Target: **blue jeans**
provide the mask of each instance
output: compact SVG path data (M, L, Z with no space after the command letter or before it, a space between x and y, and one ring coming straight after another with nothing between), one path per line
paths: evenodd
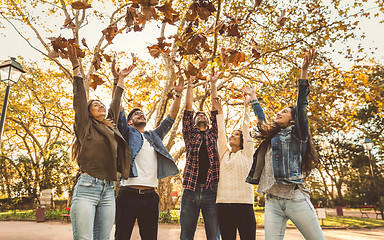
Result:
M101 179L98 179L86 174L82 174L78 180L75 187L71 203L71 218L73 234L73 240L91 240L93 235L93 240L108 240L114 223L115 213L114 182Z
M287 220L290 219L307 240L325 240L315 209L307 196L298 189L296 188L293 199L287 199L279 198L269 194L266 195L265 216L265 239L270 240L279 240L284 238Z
M181 202L180 220L181 228L180 240L193 240L195 233L199 216L201 209L203 217L207 240L221 239L220 238L218 227L218 215L216 203L217 189L217 183L208 189L207 190L205 184L198 184L195 191L184 189Z

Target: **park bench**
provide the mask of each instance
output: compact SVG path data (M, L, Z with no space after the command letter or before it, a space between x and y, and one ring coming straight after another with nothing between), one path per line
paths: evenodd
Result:
M67 214L61 214L62 219L62 223L63 223L65 219L68 223L70 220L70 208L68 207L64 209L67 211Z
M361 213L361 218L365 217L364 216L364 215L368 218L369 218L368 213L369 210L374 210L374 211L376 215L376 218L377 220L379 215L380 217L381 213L375 208L378 208L374 205L360 205L358 206Z

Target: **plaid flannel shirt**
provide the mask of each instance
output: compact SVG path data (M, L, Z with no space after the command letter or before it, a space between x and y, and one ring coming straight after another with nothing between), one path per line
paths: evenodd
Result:
M195 112L185 110L183 117L183 127L182 132L186 147L186 163L183 175L183 185L185 189L191 190L195 191L198 177L199 163L198 164L199 152L200 148L203 141L201 132L198 128L194 126L193 117ZM208 128L204 135L206 141L209 161L210 162L210 166L208 170L206 184L207 189L213 185L211 184L217 183L219 179L219 161L217 147L217 133L218 135L216 115L219 113L216 111L211 111L211 128Z

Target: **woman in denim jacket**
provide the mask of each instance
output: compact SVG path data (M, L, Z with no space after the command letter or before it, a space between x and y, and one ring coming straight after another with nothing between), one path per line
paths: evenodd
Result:
M255 95L255 91L250 88L244 88L243 92L251 96L251 104L258 121L256 128L257 138L264 139L254 154L254 160L249 174L246 181L253 184L258 184L258 192L263 195L266 195L265 214L265 238L268 240L283 239L288 219L292 221L306 239L315 240L324 238L315 210L309 198L309 189L305 187L303 175L307 176L310 172L312 167L312 162L316 160L316 156L309 131L306 105L308 105L307 96L309 93L308 74L307 72L314 55L314 50L312 49L305 55L302 67L301 77L298 81L298 94L296 107L287 107L278 112L275 120L271 123L266 122L264 113Z

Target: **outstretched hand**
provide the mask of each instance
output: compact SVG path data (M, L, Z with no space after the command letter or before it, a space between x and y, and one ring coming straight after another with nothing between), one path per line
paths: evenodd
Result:
M249 95L245 95L244 98L244 106L247 107L248 107L251 100L251 97Z
M68 53L69 59L71 62L73 67L75 67L79 65L79 62L76 50L74 46L70 44L68 46Z
M132 65L127 68L124 68L124 69L118 72L118 76L121 77L125 78L127 76L132 72L135 67L135 65Z
M217 72L217 73L213 75L213 72L210 76L210 79L211 83L216 83L219 78L221 77L224 72L220 71L221 72Z
M181 94L183 90L184 86L184 79L180 74L179 76L179 80L177 85L175 81L174 85L174 89L177 94Z
M195 80L195 76L189 76L188 80L188 84L193 85L193 84Z
M220 98L212 98L212 105L214 109L218 111L219 114L222 114L223 113L222 108L222 106Z
M303 71L307 71L312 62L313 59L315 54L315 49L313 48L309 50L305 55L303 60L302 69Z

